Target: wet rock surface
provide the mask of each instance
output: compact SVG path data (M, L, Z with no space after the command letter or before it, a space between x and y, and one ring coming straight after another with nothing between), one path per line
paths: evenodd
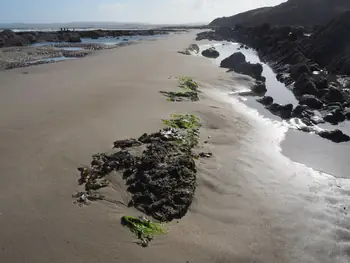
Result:
M178 51L178 53L185 55L191 55L192 53L197 54L198 54L200 50L198 45L196 44L190 44L189 47L183 50Z
M260 96L264 95L267 91L266 84L264 82L260 81L255 81L257 82L253 85L252 90L254 93Z
M268 110L275 115L276 115L282 118L283 119L287 119L291 118L293 109L293 105L291 104L281 105L277 103L274 103L268 106L267 107Z
M304 95L300 98L299 103L302 105L306 105L312 108L317 109L321 109L323 107L323 103L315 96L307 94L305 95Z
M109 37L132 36L142 36L164 34L171 32L171 30L100 30L74 31L70 31L42 32L37 31L25 32L14 32L10 30L5 30L0 33L0 47L23 46L35 43L46 42L68 42L77 43L81 42L81 38L88 38L97 39L101 37Z
M220 53L214 48L211 48L207 49L203 51L202 51L201 55L202 53L202 56L209 58L216 58L220 56Z
M263 80L262 75L263 68L261 64L259 63L254 64L246 61L245 55L240 52L237 52L221 61L220 66L220 67L229 69L241 74L248 75L258 80Z
M258 102L264 105L264 106L268 106L272 104L273 102L273 98L270 96L264 96L263 98L257 99L257 103Z
M335 131L322 131L317 134L323 138L325 138L337 143L346 142L350 141L350 137L342 132L343 131L337 130L333 130Z
M104 178L113 171L117 171L124 179L126 183L128 192L133 196L128 206L133 206L139 210L161 221L170 221L174 219L182 218L186 213L192 201L196 187L196 165L191 150L192 146L186 147L181 147L177 142L181 136L181 131L171 128L165 128L153 134L144 134L138 139L131 139L121 140L114 142L114 147L120 150L110 154L103 153L94 155L90 167L86 168L79 168L81 175L79 182L84 185L88 197L92 192L106 186L104 182ZM207 155L203 157L211 157Z
M131 40L130 42L125 43L121 43L113 45L109 45L89 43L58 43L49 45L39 46L25 46L1 48L0 51L0 69L8 69L32 66L35 65L51 63L68 59L84 57L94 51L105 49L110 49L123 46L132 44Z
M197 40L206 39L220 41L230 41L242 43L242 47L248 46L256 50L261 60L269 64L275 73L277 80L285 84L293 93L301 105L307 106L310 108L301 112L302 120L308 125L314 125L315 121L319 122L326 121L334 125L347 120L350 114L347 110L350 99L350 92L349 87L338 79L338 75L350 75L350 54L349 50L350 42L349 34L343 36L350 26L350 12L346 12L333 20L328 24L316 30L310 35L305 33L305 29L301 27L285 26L272 26L265 24L250 27L237 25L233 28L221 27L211 31L202 32L197 35ZM289 111L291 106L286 107L278 104L272 104L269 99L264 98L258 101L266 106L274 114L289 119ZM222 66L241 73L245 71L238 67L244 63L242 54L236 53L222 62ZM242 74L252 75L248 71ZM296 106L296 112L302 108ZM321 136L328 139L332 136Z

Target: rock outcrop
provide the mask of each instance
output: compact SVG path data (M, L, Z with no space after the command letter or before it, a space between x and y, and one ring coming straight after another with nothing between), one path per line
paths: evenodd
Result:
M81 38L90 38L97 39L100 37L109 37L132 36L140 35L142 36L149 35L162 34L166 34L172 30L101 30L79 31L68 31L46 32L39 32L35 31L27 32L14 32L10 30L5 30L0 33L0 47L23 46L35 43L48 42L67 42L76 43L81 42Z
M344 121L350 114L344 111L350 106L350 91L347 86L338 81L336 75L341 74L350 75L347 63L350 59L349 55L350 37L345 33L347 28L350 28L350 11L338 17L325 26L321 28L311 36L305 35L305 31L302 27L279 26L272 26L266 23L258 26L246 27L238 24L235 28L222 27L212 31L202 32L197 35L198 40L205 39L221 41L222 40L238 42L243 46L248 46L256 50L261 60L269 63L276 74L276 78L290 88L301 105L309 107L301 114L304 122L310 125L323 120L335 124ZM236 53L222 62L222 66L232 69L240 73L244 72L249 75L254 75L244 71L238 66L246 64L243 54ZM272 104L267 108L274 114L285 117L290 114L281 114L279 105ZM335 64L335 60L338 64L342 61L342 66L333 67ZM318 114L313 110L319 110Z
M0 32L0 47L9 46L22 46L27 45L31 43L29 40L17 34L10 30L5 30L2 32Z
M207 49L203 51L202 50L202 54L204 57L211 58L217 58L221 55L220 54L216 49L212 47L212 48Z
M265 23L269 23L273 25L289 25L306 26L323 25L339 15L343 12L350 10L350 2L347 0L291 0L273 7L265 7L252 10L229 17L218 18L211 22L209 26L219 26L232 27L236 24L248 25L250 26L259 25Z
M262 80L262 74L263 68L261 64L259 63L254 64L249 62L247 62L245 57L241 52L237 52L228 57L221 61L220 66L220 67L229 69L241 74L248 75L258 80Z
M337 130L333 130L335 131L322 131L317 134L323 138L325 138L337 143L346 142L350 141L350 137L342 132L343 131Z

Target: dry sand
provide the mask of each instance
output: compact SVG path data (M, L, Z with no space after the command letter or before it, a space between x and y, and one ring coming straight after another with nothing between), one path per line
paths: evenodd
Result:
M230 101L222 101L210 85L218 84L229 75L201 57L184 56L175 52L193 43L194 33L168 36L162 39L100 52L83 59L8 71L0 73L0 256L1 262L18 263L41 263L178 262L291 263L348 262L350 229L343 205L345 199L338 191L347 191L344 184L324 176L315 177L313 171L290 161L278 153L272 136L274 128L249 117L244 108L235 111ZM158 238L146 249L134 244L135 238L119 223L122 215L140 213L122 205L96 203L81 208L74 204L71 196L77 189L78 173L75 169L81 164L88 164L93 153L108 151L114 140L154 131L162 127L160 120L175 112L191 112L200 116L203 122L202 137L213 136L206 147L216 155L212 159L199 161L198 186L195 200L188 215L180 221L169 223L169 234ZM190 76L201 82L203 91L200 102L169 103L158 91L176 89L177 81L172 76ZM108 193L124 202L128 198L122 185L115 182L115 188ZM237 78L230 84L241 85Z

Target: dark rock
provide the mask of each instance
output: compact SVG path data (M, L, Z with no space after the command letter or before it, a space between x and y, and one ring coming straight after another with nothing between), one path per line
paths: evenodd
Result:
M80 35L76 33L64 33L63 36L63 41L73 43L80 43L81 41Z
M92 194L91 190L96 190L107 185L99 183L113 171L120 171L127 186L127 190L131 195L132 199L129 205L161 221L168 221L181 218L186 214L194 196L194 192L196 188L196 168L194 160L189 147L181 148L179 145L172 142L178 139L179 134L177 130L166 128L158 132L149 135L145 134L141 136L139 140L131 139L117 141L117 144L127 145L125 147L135 147L130 150L123 149L110 154L106 153L94 155L90 168L79 168L81 175L79 183L85 185L86 195ZM136 147L142 142L144 147ZM206 158L211 154L204 154Z
M327 102L342 102L346 99L345 98L342 91L340 89L333 87L331 87L328 91L324 98Z
M220 53L214 48L210 48L208 49L207 49L203 51L202 50L202 55L205 57L212 58L216 58L220 56Z
M325 25L334 18L350 9L350 3L346 0L321 0L323 1L315 0L310 0L306 1L300 0L289 0L275 6L261 7L244 12L236 14L232 16L217 18L208 25L217 27L218 26L231 27L234 25L240 25L255 26L259 28L259 33L267 32L262 29L264 23L272 26L266 29L268 33L273 25L282 26L280 25L298 26L302 26L311 30L316 26L313 25ZM291 33L290 37L293 36L292 41L296 37L303 36L303 28L289 27Z
M254 64L247 62L246 63L245 57L241 52L237 52L226 58L222 61L221 62L220 67L225 68L231 69L240 74L248 75L258 80L264 80L264 77L260 74L262 74L263 68L261 64L259 63Z
M0 47L20 46L22 46L30 44L31 42L27 39L21 36L10 30L7 29L0 32Z
M301 74L306 74L310 76L312 75L310 68L304 63L298 63L300 64L293 65L290 70L290 75L294 80L298 80Z
M283 119L287 119L291 117L291 114L293 109L293 105L291 104L287 104L282 106L281 107L279 116Z
M346 142L350 141L350 137L349 136L345 134L341 131L337 129L338 130L330 131L322 131L317 134L322 137L337 143Z
M265 94L267 92L266 85L265 83L261 81L257 81L252 88L252 91L257 94Z
M298 130L309 133L310 131L311 133L311 128L307 126L302 126L298 128Z
M317 109L321 109L323 105L323 104L318 98L313 95L306 94L302 96L299 101L299 104L304 105L306 105L310 107L310 108Z
M311 63L313 64L309 65L309 67L311 71L312 72L317 71L318 72L322 71L321 70L320 66L316 63Z
M277 103L274 103L267 107L268 110L274 114L277 114L281 108L281 105Z
M338 109L342 111L343 109L343 105L339 102L332 102L334 103L329 103L326 105L326 109L329 111L336 110Z
M303 117L303 113L305 109L306 109L308 108L304 106L306 105L297 105L293 110L292 115L293 117L297 117L299 118Z
M273 102L273 98L269 96L265 96L262 98L257 99L257 103L258 102L266 106L271 105Z
M319 30L311 37L312 43L309 48L309 57L313 60L319 63L323 67L327 67L328 71L337 72L343 74L350 74L350 51L348 47L350 43L350 37L348 33L350 24L350 11L348 10L335 18L329 23Z
M91 38L92 39L99 39L100 36L96 35L92 35Z
M335 125L341 122L345 121L346 117L342 111L341 109L337 109L324 116L324 119L325 121Z
M114 142L114 148L119 148L123 149L135 146L140 146L141 144L140 142L135 139L126 139L124 140L118 140Z
M350 120L350 108L347 108L344 112L344 114L347 120Z
M278 81L283 83L284 81L284 74L282 73L278 73L277 75L276 73L276 78Z
M314 75L311 79L315 84L317 89L320 90L326 89L328 86L328 82L327 78L319 75Z
M27 39L30 43L31 44L35 43L36 41L37 43L37 38L35 34L33 33L30 33L22 35L23 38Z
M292 85L294 82L295 81L291 78L290 77L286 77L284 80L285 85L288 86Z
M200 50L198 45L196 44L191 44L188 49L191 51L196 52L194 53L199 53Z
M243 64L241 63L246 63L246 59L244 55L240 52L233 53L230 57L226 58L222 61L221 62L220 67L225 68L232 69L236 67L238 65Z
M315 85L307 74L302 74L295 83L294 86L293 92L297 95L299 95L301 96L305 94L317 95L318 94L318 90L316 89L316 85Z
M270 112L276 115L281 117L283 119L289 119L292 115L293 105L291 104L282 105L275 103L274 103L267 107L267 108Z

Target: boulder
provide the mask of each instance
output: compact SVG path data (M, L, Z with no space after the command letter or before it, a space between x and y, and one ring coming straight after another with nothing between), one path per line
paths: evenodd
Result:
M345 98L342 91L339 89L335 87L330 87L330 88L324 98L327 102L342 102L346 99Z
M21 36L10 30L7 30L7 29L0 32L0 47L20 46L29 45L31 42L27 39Z
M222 61L221 62L220 67L225 68L231 69L240 74L248 75L258 80L260 80L264 81L265 79L262 75L263 68L261 64L259 63L254 64L247 62L246 63L245 57L241 52L237 52L226 58Z
M36 34L30 33L28 33L21 36L30 42L30 44L36 43L34 42L37 42L37 39L35 35Z
M205 49L207 50L202 51L202 55L205 57L210 58L216 58L220 56L220 53L214 48L208 48L210 49Z
M350 120L350 108L346 108L348 109L345 109L344 114L347 120Z
M324 115L324 119L325 121L335 125L341 122L345 121L346 117L342 111L341 109L336 109L329 113L325 116Z
M254 93L261 94L265 94L267 91L266 85L265 83L261 81L257 81L252 88L252 90Z
M246 63L246 59L244 55L240 52L237 52L228 57L221 61L220 66L220 67L229 69L233 69L234 68L238 65L244 63Z
M312 75L312 73L310 69L307 65L306 63L298 63L298 64L291 66L290 73L291 77L295 80L298 80L301 74L305 73L306 74L310 76Z
M293 109L293 105L291 104L285 104L287 105L282 105L281 107L279 116L284 119L287 119L291 117L291 114Z
M199 53L200 50L198 45L196 44L191 44L188 49L188 50L192 51L196 53Z
M303 117L303 115L304 111L308 108L307 107L306 105L298 105L293 109L292 114L293 117L297 117L299 118Z
M323 103L316 97L314 95L306 94L302 96L299 101L299 104L304 105L306 105L310 107L310 108L317 109L321 109L323 107Z
M322 137L337 143L346 142L350 141L350 137L349 136L345 134L341 131L337 129L338 130L328 131L322 131L317 134Z
M267 108L270 112L276 115L281 117L283 119L287 119L291 118L292 114L293 106L292 104L281 105L276 103L274 103L267 107Z
M264 105L264 106L268 106L272 104L273 102L273 98L270 96L264 96L264 97L257 99L257 103L258 102Z
M81 42L81 40L80 35L76 33L62 32L62 33L58 35L58 39L59 37L60 41L63 41L73 43L77 43Z
M297 95L299 95L301 96L305 94L317 95L318 93L318 91L315 85L307 74L302 74L295 83L294 86L293 92Z
M311 79L314 82L317 89L320 90L326 89L328 86L328 82L327 78L320 75L313 75Z

